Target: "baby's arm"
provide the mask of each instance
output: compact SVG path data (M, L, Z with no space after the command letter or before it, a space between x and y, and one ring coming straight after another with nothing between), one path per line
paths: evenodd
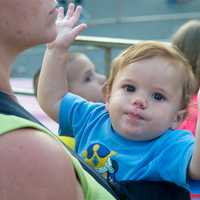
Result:
M61 7L58 11L58 15L56 25L57 23L57 30L58 32L55 41L47 45L47 49L44 57L41 71L38 86L38 93L37 97L40 105L45 112L53 119L58 122L58 116L59 108L61 100L64 95L68 90L67 76L66 65L68 59L67 56L67 50L75 38L81 31L85 29L86 24L81 24L76 26L77 21L78 22L81 10L81 8L79 5L75 10L74 4L69 4L67 14L64 18L63 10Z
M192 157L189 168L189 174L190 178L196 180L200 180L200 90L199 88L198 97L198 119L197 124L195 137L196 139L195 145Z

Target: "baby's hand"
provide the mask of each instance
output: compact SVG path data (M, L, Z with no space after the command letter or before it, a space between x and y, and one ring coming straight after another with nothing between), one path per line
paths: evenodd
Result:
M77 35L87 27L87 25L83 23L76 25L78 23L81 11L81 6L77 6L75 9L75 5L72 3L71 2L68 6L68 8L66 16L64 16L64 10L62 7L58 8L58 14L56 22L57 32L57 36L55 40L51 43L48 44L48 48L55 48L64 49L69 48L70 45L74 40Z

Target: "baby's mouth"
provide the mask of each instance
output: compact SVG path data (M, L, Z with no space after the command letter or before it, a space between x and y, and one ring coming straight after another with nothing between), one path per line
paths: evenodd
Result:
M127 114L130 119L143 120L144 120L144 117L138 113L136 112L131 112L127 113Z

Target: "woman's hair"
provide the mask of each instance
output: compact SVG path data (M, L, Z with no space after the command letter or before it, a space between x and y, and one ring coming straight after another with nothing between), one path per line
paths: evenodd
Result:
M172 44L178 47L178 48L184 55L188 60L192 67L192 69L198 84L197 83L196 93L200 85L200 21L198 20L191 20L182 25L174 34L172 37Z
M111 65L111 70L110 75L108 79L103 88L103 92L104 96L108 96L111 92L113 83L115 80L116 75L124 68L130 64L137 62L137 61L157 56L161 56L172 61L172 62L176 64L172 65L178 68L177 69L182 71L183 73L183 82L182 103L182 107L183 109L187 108L190 98L192 95L196 86L196 82L192 71L191 66L186 58L179 52L177 48L170 45L159 42L153 41L147 41L145 42L141 42L137 44L133 45L132 45L124 51L118 56L114 59Z

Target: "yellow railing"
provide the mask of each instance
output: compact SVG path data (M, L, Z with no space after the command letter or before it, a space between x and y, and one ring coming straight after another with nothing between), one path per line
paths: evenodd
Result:
M110 68L111 59L112 49L117 48L127 48L129 45L137 43L140 40L136 40L117 38L101 37L89 36L78 36L75 41L74 44L77 45L84 45L91 46L103 49L104 51L104 59L106 68L105 71L106 75L108 75Z
M78 36L75 41L74 44L77 45L85 45L100 48L104 50L104 59L106 68L105 70L105 74L108 75L110 70L110 65L112 58L112 49L117 48L119 48L124 49L133 44L135 44L141 41L142 40L137 40L118 38L102 37L90 36ZM167 43L169 42L165 42L163 43Z
M75 45L79 45L89 47L93 47L103 49L104 53L105 70L106 75L108 75L110 69L109 65L110 66L111 61L112 49L117 48L127 48L129 45L134 44L138 42L138 40L125 39L119 38L98 37L92 36L78 36L73 44ZM25 95L32 96L33 94L33 92L32 91L21 88L15 89L14 87L14 92L19 95Z
M89 46L99 48L104 50L104 59L106 68L105 70L105 74L108 75L110 70L110 65L112 57L111 58L112 53L112 49L117 48L119 48L124 49L133 44L135 44L142 40L137 40L118 38L101 37L89 36L78 36L75 41L74 44L74 45ZM15 90L15 93L18 94L29 95L33 95L33 92L28 91L21 89L19 90Z

